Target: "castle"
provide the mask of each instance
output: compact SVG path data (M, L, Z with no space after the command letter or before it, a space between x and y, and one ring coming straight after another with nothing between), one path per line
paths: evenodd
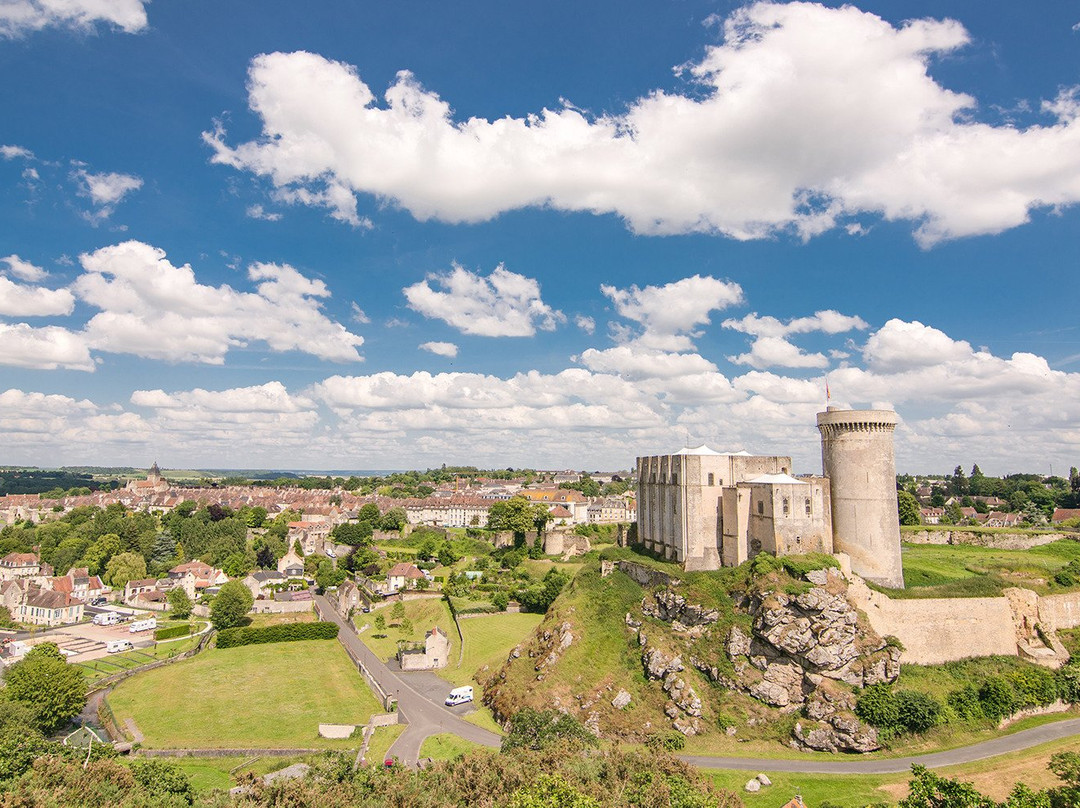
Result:
M893 435L898 418L894 412L883 410L846 410L830 406L816 417L821 438L823 475L792 477L790 457L717 452L705 446L687 448L673 454L637 458L638 496L637 533L642 544L691 570L709 570L738 565L762 551L782 555L812 552L848 554L853 571L868 580L891 588L903 588L895 478Z

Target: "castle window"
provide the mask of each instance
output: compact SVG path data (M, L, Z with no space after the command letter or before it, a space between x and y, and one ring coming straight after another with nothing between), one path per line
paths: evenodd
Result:
M810 498L805 498L805 512L807 516L811 516L811 502Z
M655 484L657 480L657 476L655 472L651 474L651 481L654 485Z
M678 484L678 478L676 473L672 473L671 476L671 484L675 485Z
M759 515L763 515L764 511L764 504L762 500L759 500L757 504L757 510Z
M714 474L712 473L708 473L708 483L709 487L714 485Z
M790 511L789 503L789 499L785 497L782 502L783 513L785 516L789 515Z

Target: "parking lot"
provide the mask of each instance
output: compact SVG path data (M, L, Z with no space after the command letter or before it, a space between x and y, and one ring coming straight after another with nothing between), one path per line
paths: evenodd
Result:
M114 640L129 640L135 648L149 647L154 645L153 630L135 633L130 632L128 622L110 626L101 626L87 622L38 633L24 641L31 646L44 642L55 642L61 650L73 652L69 659L73 662L84 662L108 655L107 644Z

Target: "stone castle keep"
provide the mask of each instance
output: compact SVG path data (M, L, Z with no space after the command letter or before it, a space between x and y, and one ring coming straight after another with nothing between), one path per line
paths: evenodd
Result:
M637 458L639 539L646 547L682 564L686 570L708 570L737 565L763 551L781 555L815 552L848 554L853 571L867 580L892 588L903 588L895 478L893 435L897 420L895 412L882 410L847 410L831 407L816 416L822 447L822 476L793 477L790 456L754 456L745 452L721 453L703 446L671 454Z

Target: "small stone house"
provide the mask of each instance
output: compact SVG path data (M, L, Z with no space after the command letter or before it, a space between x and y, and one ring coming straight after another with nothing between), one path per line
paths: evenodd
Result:
M399 662L403 671L428 670L443 668L448 664L451 645L449 638L443 630L436 626L426 633L424 644L402 645L399 649Z
M402 562L397 564L387 572L387 586L390 592L395 592L405 589L410 589L415 588L419 580L425 578L424 573L414 565L409 563Z

